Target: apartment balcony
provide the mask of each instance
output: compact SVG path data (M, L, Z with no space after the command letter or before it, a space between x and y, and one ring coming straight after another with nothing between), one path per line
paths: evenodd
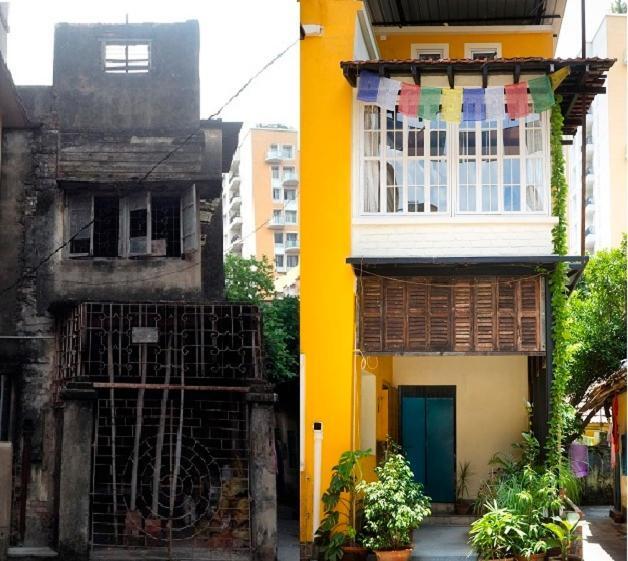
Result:
M595 246L595 235L594 233L590 233L585 236L585 248L587 252L592 253L594 252Z
M233 216L230 219L230 228L238 227L241 228L243 220L241 215L238 214Z
M285 245L285 252L288 254L295 254L299 253L300 248L299 241L300 240L286 240Z
M586 192L586 196L589 197L593 195L594 188L595 182L595 177L593 173L587 173L585 178Z
M229 198L229 208L230 210L237 209L241 206L242 200L240 194L236 194Z
M268 227L274 229L278 229L283 228L285 224L285 220L284 217L272 217L268 225Z
M274 251L275 255L280 255L285 254L285 248L284 244L275 244L274 247Z
M586 157L588 162L592 160L594 152L594 147L593 142L589 143L587 138L586 151Z
M585 208L585 214L587 223L588 222L592 222L594 218L595 214L595 204L592 202L587 202L587 204Z
M239 192L240 182L240 176L238 175L234 175L229 177L229 189L230 193L235 193Z
M283 186L286 187L292 187L297 186L299 182L298 177L296 174L291 174L283 177Z
M281 152L279 151L269 150L266 154L265 162L269 164L278 164L284 159Z

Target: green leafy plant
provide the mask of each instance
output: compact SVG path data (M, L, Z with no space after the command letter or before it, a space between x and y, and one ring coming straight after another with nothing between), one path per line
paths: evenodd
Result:
M567 561L570 549L573 543L580 538L576 534L578 524L578 520L562 519L558 517L554 517L554 522L545 523L544 525L551 533L553 537L550 541L550 545L560 548L562 561Z
M485 560L504 559L512 556L514 551L516 542L525 536L522 517L513 513L507 509L499 507L496 502L485 504L486 512L482 517L472 523L469 532L469 543L478 556Z
M431 514L429 498L424 495L422 485L414 481L414 475L407 460L396 445L391 445L382 464L375 469L377 481L360 484L358 488L364 495L364 525L365 533L364 546L374 550L396 550L410 548L412 539L412 530L418 527L426 516Z
M342 558L343 554L342 546L355 542L358 533L357 514L359 497L360 493L358 488L362 481L361 460L371 454L371 450L359 450L355 451L347 451L341 454L338 464L332 468L332 475L329 487L322 496L322 500L325 511L324 517L316 533L316 537L320 544L322 553L326 561L336 561Z
M471 462L467 461L459 464L459 470L457 478L456 487L456 502L460 502L463 501L465 496L468 496L469 491L468 486L470 478L474 475L470 468L470 463Z
M264 365L267 378L272 382L279 383L296 377L298 372L299 356L299 299L294 297L274 298L273 267L267 259L244 258L236 255L228 254L225 258L225 291L228 300L238 302L248 302L259 306L262 318L263 346Z

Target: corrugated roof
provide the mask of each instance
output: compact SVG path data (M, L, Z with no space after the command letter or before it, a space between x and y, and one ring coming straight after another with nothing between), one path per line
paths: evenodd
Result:
M465 59L415 60L342 61L340 65L347 80L354 88L357 83L357 78L361 70L375 71L385 76L412 76L419 84L422 75L448 74L455 81L456 73L485 75L512 73L514 82L518 73L548 73L568 65L571 71L569 76L562 82L556 91L562 98L561 106L564 117L564 135L574 135L595 96L606 91L604 85L607 72L614 63L615 59L588 58L580 59L512 58L513 59L477 60Z
M551 24L553 20L562 18L565 3L558 0L390 0L365 0L365 5L369 13L372 25L380 26L470 25L530 25Z

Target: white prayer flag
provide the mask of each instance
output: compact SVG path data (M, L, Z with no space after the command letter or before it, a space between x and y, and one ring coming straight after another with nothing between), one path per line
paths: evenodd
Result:
M397 103L397 98L401 85L400 81L382 77L380 79L376 103L386 110L394 111Z
M486 119L489 120L501 120L505 115L504 87L500 86L486 88L485 93Z

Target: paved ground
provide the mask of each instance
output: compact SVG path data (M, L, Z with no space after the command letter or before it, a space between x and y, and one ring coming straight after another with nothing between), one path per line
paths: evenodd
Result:
M585 519L583 530L583 551L584 561L626 561L626 524L617 524L608 517L610 506L584 507Z
M299 561L299 535L298 521L279 518L278 523L278 561Z
M467 561L474 560L476 556L472 552L467 542L468 538L468 526L464 525L440 525L432 524L425 525L414 532L414 548L412 556L412 560L423 561L455 561Z

